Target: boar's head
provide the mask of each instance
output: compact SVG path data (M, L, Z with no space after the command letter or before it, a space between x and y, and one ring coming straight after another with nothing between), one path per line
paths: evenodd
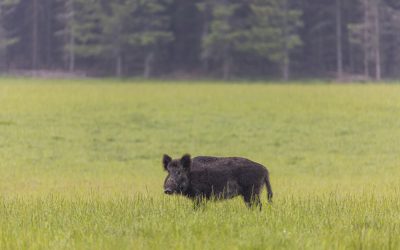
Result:
M189 175L191 164L191 159L190 155L186 154L179 159L172 160L170 156L166 155L163 156L163 164L164 170L168 172L167 176L164 183L164 193L167 194L182 193L186 192L190 184Z

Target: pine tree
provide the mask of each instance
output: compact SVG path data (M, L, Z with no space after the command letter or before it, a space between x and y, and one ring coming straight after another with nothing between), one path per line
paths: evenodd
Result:
M13 30L9 30L5 27L5 23L8 16L13 14L15 8L18 4L20 0L3 0L1 1L0 2L0 52L1 68L6 68L7 60L7 53L8 47L13 45L17 43L18 42L18 38L14 33L13 35Z
M133 8L132 8L129 31L126 37L128 44L137 51L142 51L144 55L142 56L143 64L143 77L148 78L153 74L153 66L157 56L157 54L161 52L164 46L174 40L174 38L169 26L170 24L170 17L167 11L172 2L171 0L128 0Z
M395 4L390 4L385 1L382 1L379 7L380 15L379 26L380 24L380 43L381 59L382 75L389 77L399 77L400 48L399 50L400 38L400 9L397 9Z
M202 59L206 61L211 59L222 65L223 79L227 80L231 77L232 71L234 53L242 50L244 38L246 33L245 29L246 21L246 17L239 16L237 13L243 5L225 0L220 0L218 1L207 1L199 5L200 10L204 12L207 19L207 25L204 29L202 40L203 53L202 54Z
M279 64L282 71L282 77L286 82L290 76L290 52L302 44L299 34L299 29L302 25L301 18L301 11L297 10L291 8L289 0L253 0L251 4L251 8L253 12L254 23L249 38L249 48L252 48L256 54Z
M396 0L384 0L383 3L385 4L393 10L400 10L400 1Z
M85 59L93 58L95 61L100 58L103 51L103 48L101 42L101 26L102 10L101 0L60 0L64 3L61 14L58 16L64 25L62 29L57 32L63 36L64 48L63 47L65 61L67 61L69 70L75 70L78 58Z
M129 42L132 30L129 30L129 25L132 25L133 20L133 14L139 5L136 1L132 1L128 0L126 1L114 1L109 3L108 10L103 12L101 20L101 36L102 52L105 56L115 60L115 74L118 78L122 76L123 62L123 56L126 52L125 50Z
M342 21L343 23L342 16L342 0L336 0L336 51L337 59L336 57L337 65L337 79L339 80L343 78L343 49L342 40L343 35L342 28Z
M380 81L381 79L381 58L382 54L381 49L381 14L380 16L381 8L381 4L380 0L362 0L360 5L363 15L359 22L349 24L350 36L353 46L358 46L362 48L363 54L364 75L367 79L371 76L371 63L375 77L375 80Z
M57 17L63 25L62 24L62 29L57 31L55 34L62 37L63 45L63 50L64 60L68 66L67 67L70 72L73 72L75 69L76 60L75 51L75 44L77 39L76 35L76 31L78 24L76 20L75 14L76 4L75 0L56 0L61 4L61 9L60 13L58 13Z
M166 9L171 1L165 0L115 0L99 6L90 13L98 13L88 20L88 27L90 31L94 31L90 37L91 43L88 45L92 54L107 60L115 60L115 75L119 77L123 75L124 61L125 57L133 57L137 60L143 60L143 75L146 79L152 74L153 64L159 50L164 44L173 40L172 32L168 29L169 21ZM78 28L78 40L82 40L82 28ZM78 26L83 26L81 21Z

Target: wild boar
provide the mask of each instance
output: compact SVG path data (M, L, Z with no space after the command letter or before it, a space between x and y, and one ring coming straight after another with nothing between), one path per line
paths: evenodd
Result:
M269 178L269 172L263 165L241 157L222 157L200 156L192 158L189 154L185 154L179 159L172 159L169 155L164 155L162 160L164 169L168 174L164 183L164 193L169 195L178 194L188 197L195 201L195 207L201 200L206 199L206 200L214 198L218 200L229 199L241 195L248 207L257 206L261 209L260 193L264 184L266 185L268 201L272 202L273 194Z

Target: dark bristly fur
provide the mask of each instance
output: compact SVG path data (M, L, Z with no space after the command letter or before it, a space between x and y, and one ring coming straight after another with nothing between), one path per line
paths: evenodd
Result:
M194 200L196 205L200 200L213 198L218 199L228 199L240 195L242 196L246 204L250 207L254 205L261 207L260 193L265 183L267 189L268 201L272 203L272 198L273 194L269 179L269 171L262 165L244 158L236 157L221 157L199 156L191 159L190 155L186 154L180 159L173 159L167 155L164 155L163 160L164 169L169 173L164 182L164 192L167 194L182 194Z

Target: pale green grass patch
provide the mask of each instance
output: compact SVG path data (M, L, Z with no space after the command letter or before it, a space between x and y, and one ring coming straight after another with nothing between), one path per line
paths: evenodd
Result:
M0 249L258 249L396 249L400 247L400 85L285 85L194 83L130 82L83 80L42 80L2 79L0 85ZM240 198L229 201L206 204L204 209L194 210L190 201L180 197L167 197L162 194L162 186L165 175L160 164L162 153L168 153L176 157L188 152L195 155L244 156L266 165L271 173L271 180L275 195L272 207L265 204L263 212L247 210Z

